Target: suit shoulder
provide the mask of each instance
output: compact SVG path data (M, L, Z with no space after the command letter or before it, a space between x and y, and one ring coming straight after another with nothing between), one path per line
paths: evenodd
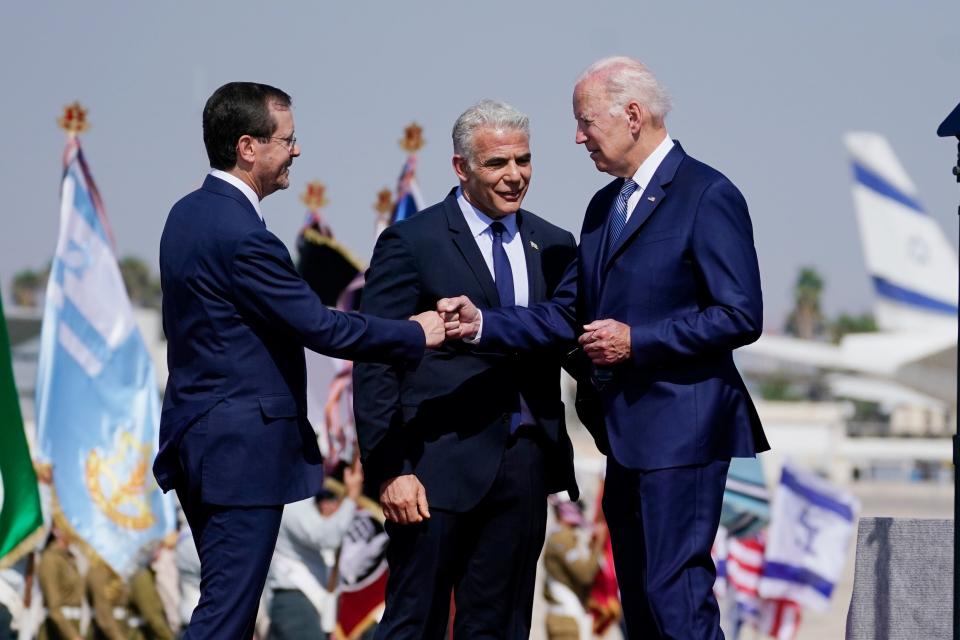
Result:
M711 166L688 155L687 155L682 162L677 174L687 180L701 183L705 188L716 184L721 184L736 188L732 181L723 173Z
M548 242L559 243L565 243L566 240L573 237L570 231L552 223L537 215L528 210L521 209L522 221L522 225L530 224L537 234L543 236Z
M395 229L398 233L407 234L412 234L421 233L425 230L431 227L442 224L446 225L445 212L443 201L430 206L420 211L408 218L393 224L390 228Z

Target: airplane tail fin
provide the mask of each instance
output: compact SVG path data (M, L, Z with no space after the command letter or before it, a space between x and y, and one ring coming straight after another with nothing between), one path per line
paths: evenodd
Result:
M937 223L924 209L917 197L917 190L885 138L876 133L857 132L847 134L844 139L846 147L851 156L854 179L853 194L865 261L875 292L875 314L878 326L883 330L934 330L956 325L958 298L958 260L956 252Z

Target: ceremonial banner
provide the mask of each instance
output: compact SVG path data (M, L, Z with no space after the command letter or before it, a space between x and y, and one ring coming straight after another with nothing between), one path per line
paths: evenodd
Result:
M76 137L70 137L65 151L59 234L46 293L36 389L36 409L39 449L52 467L57 508L54 515L121 575L131 574L136 555L145 543L161 538L174 527L172 503L162 495L149 472L158 441L159 403L154 367L136 324L114 252L105 214Z
M766 599L787 600L818 611L827 611L830 597L843 569L856 522L859 503L855 496L811 472L789 465L784 466L779 487L774 498L759 590L760 595Z
M370 627L379 622L384 610L385 591L388 575L386 552L388 541L381 519L366 509L359 509L348 530L341 548L339 563L340 577L338 589L339 593L339 605L336 627L332 636L335 640L356 640L365 634Z
M410 154L403 167L398 181L396 202L391 217L391 223L399 222L410 217L423 208L423 200L415 177L416 165L416 156Z
M400 145L408 154L398 179L395 194L395 198L391 198L388 188L381 192L381 201L376 207L381 213L376 226L375 235L379 235L386 227L411 217L423 208L423 200L415 177L417 160L416 154L424 145L421 127L415 123L411 123L404 129L404 138L400 140Z
M10 345L0 295L0 443L0 545L0 568L11 565L31 547L32 534L39 531L43 524L37 480L26 439L12 367Z
M588 596L587 610L593 618L593 630L595 635L603 636L609 627L618 623L622 615L622 611L610 537L607 535L603 554L600 561L600 567L595 577ZM602 502L605 483L602 478L596 499L596 510L594 516L594 523L602 523L606 527L606 522L602 507Z

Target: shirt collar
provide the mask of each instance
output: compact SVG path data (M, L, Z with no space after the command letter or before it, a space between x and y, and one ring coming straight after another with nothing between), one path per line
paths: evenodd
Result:
M660 164L674 146L674 142L667 134L664 139L642 163L633 176L633 180L637 183L639 190L644 190L648 186Z
M259 198L252 188L240 179L232 174L218 169L211 169L210 175L225 181L240 190L247 198L250 201L261 220L263 220L263 215L261 211Z
M475 207L466 198L463 192L462 188L458 187L456 194L459 206L474 237L481 236L490 226L495 220ZM508 234L511 238L517 233L517 218L515 214L511 214L503 217L498 220L504 225Z

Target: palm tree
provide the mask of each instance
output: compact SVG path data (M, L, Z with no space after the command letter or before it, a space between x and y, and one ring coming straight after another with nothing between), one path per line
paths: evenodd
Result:
M824 330L824 320L820 308L820 297L824 287L824 281L817 271L811 267L802 267L794 287L794 295L795 305L787 321L786 332L804 339L812 339L822 334Z
M49 269L40 272L29 269L16 272L12 281L12 294L14 302L18 306L35 308L39 305L45 288Z

